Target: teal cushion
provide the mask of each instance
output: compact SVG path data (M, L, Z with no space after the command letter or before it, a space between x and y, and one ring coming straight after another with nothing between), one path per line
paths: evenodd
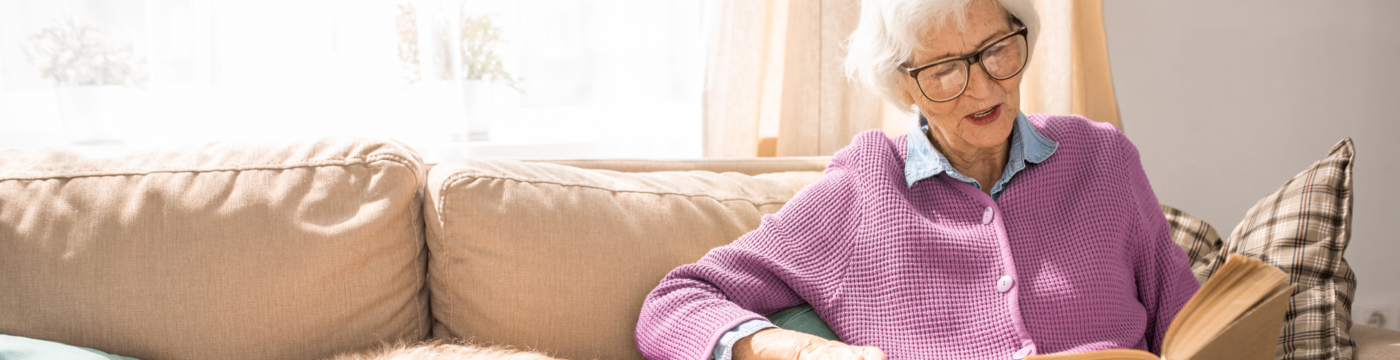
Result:
M0 335L0 360L27 360L54 359L77 360L137 360L132 358L113 355L97 350L63 344L55 342L5 335Z
M790 330L806 333L830 340L842 341L817 314L809 304L802 304L797 306L783 310L768 317L769 321L780 328Z

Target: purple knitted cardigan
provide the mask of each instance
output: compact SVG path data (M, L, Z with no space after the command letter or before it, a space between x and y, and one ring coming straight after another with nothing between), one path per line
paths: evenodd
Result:
M1053 117L1039 114L1028 117L1037 130L1060 145L1053 156L1020 172L997 201L968 184L940 175L906 185L903 169L906 152L904 136L891 139L876 130L861 133L833 157L823 177L804 189L776 214L765 216L759 228L709 253L695 264L680 266L663 279L645 300L635 334L640 351L649 359L708 359L720 335L739 324L806 301L849 344L880 347L890 359L1018 359L1027 355L1133 347L1159 353L1161 340L1173 317L1198 288L1184 252L1169 238L1169 229L1142 168L1137 150L1117 128L1078 117Z

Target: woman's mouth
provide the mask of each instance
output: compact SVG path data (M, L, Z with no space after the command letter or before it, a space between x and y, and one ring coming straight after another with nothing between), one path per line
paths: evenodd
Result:
M987 125L994 121L999 117L1000 109L1001 105L997 105L980 112L965 116L967 120L975 125Z

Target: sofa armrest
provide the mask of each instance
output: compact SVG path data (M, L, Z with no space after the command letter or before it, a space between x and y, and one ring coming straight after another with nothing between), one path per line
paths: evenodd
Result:
M1356 344L1355 360L1400 360L1400 332L1362 325L1354 325L1351 330L1352 336Z

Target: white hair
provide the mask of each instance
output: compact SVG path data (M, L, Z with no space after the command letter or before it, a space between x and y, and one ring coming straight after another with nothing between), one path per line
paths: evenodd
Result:
M848 39L846 45L848 52L843 66L847 76L891 103L902 105L900 109L910 110L913 104L904 101L899 95L896 85L905 74L898 69L901 65L911 60L916 49L923 50L922 35L933 29L947 29L948 19L952 19L959 30L965 27L964 21L967 4L972 0L862 0L860 24ZM1039 20L1031 0L997 0L1003 10L1011 17L1027 28L1028 60L1034 48L1039 31Z

